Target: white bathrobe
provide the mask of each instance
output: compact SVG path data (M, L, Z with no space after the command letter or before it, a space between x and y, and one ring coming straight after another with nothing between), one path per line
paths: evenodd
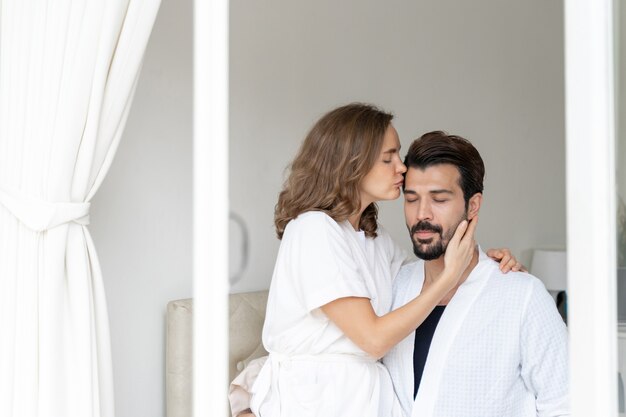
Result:
M527 273L501 273L496 262L489 259L481 250L479 262L468 278L460 287L444 311L433 337L417 396L413 399L414 385L413 364L414 334L409 335L385 356L384 361L391 375L397 395L406 415L414 417L504 417L569 416L568 393L568 352L566 327L557 311L554 301L540 281ZM417 261L403 267L394 283L394 310L405 304L421 292L424 279L424 261Z
M353 343L321 312L320 307L338 298L353 296L369 298L376 313L382 316L390 311L392 299L392 281L405 258L386 232L381 228L376 239L366 238L362 232L355 232L348 222L338 223L322 212L307 212L288 223L281 244L271 284L263 333L263 344L270 354L252 388L251 409L259 417L395 417L403 415L394 395L390 377L384 366Z

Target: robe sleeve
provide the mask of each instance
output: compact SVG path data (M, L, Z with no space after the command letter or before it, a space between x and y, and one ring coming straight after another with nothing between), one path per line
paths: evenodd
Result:
M312 311L336 299L347 297L362 297L371 299L372 295L367 287L363 276L352 252L351 244L341 226L326 214L320 212L310 213L304 218L296 220L290 229L292 273L299 296L308 310Z
M568 336L566 326L558 312L554 301L539 279L533 279L532 288L529 293L522 320L521 337L521 375L528 389L536 395L537 417L569 416L569 387Z

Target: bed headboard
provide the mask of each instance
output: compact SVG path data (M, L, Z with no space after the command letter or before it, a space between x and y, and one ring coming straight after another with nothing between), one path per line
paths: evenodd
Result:
M193 299L170 301L167 306L166 331L166 405L167 417L192 417L192 325ZM250 360L267 354L261 343L261 335L267 301L267 291L260 291L237 294L231 294L229 298L229 373L231 381Z

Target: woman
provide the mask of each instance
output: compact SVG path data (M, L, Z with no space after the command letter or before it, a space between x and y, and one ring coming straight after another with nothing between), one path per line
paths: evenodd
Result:
M291 167L291 172L280 195L275 214L275 225L281 244L271 284L263 333L263 344L270 354L251 389L251 410L259 417L298 416L370 416L393 417L402 415L386 369L378 360L392 347L415 330L444 296L454 287L471 260L475 246L473 237L476 221L462 222L449 242L445 256L446 267L434 284L402 308L390 312L392 281L406 257L377 222L377 201L397 199L400 195L406 169L401 159L398 135L391 123L393 116L368 105L352 104L331 111L317 122L307 136ZM504 268L520 268L507 254L502 260Z

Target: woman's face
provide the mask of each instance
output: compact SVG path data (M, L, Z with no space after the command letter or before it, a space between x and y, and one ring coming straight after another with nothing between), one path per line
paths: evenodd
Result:
M406 167L403 163L400 157L400 142L397 132L393 126L390 124L385 133L381 150L377 160L372 168L363 179L361 185L361 207L364 208L374 202L384 200L392 200L398 198L400 195L403 183L403 175L406 171Z

